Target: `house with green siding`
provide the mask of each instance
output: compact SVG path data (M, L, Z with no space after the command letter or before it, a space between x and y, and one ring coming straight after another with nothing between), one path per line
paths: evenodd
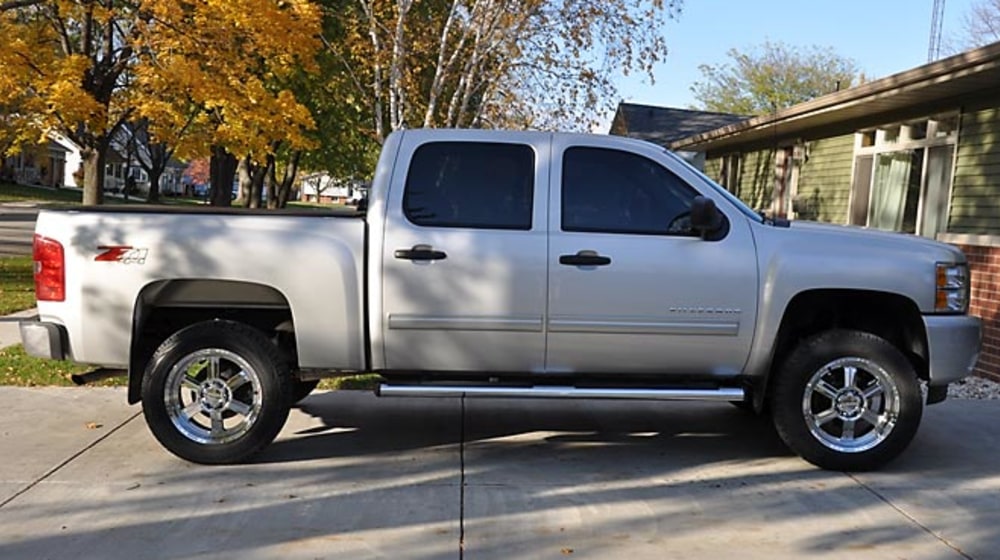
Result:
M767 114L673 140L671 150L704 153L704 172L755 208L776 217L830 222L923 236L959 246L968 255L973 276L972 311L985 319L984 344L978 372L1000 381L1000 42Z

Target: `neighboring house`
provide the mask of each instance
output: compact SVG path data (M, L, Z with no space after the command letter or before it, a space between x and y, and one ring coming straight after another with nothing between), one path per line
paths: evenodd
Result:
M142 193L149 193L150 179L145 167L150 167L151 157L148 147L148 133L142 128L137 129L127 123L120 127L112 138L110 148L106 156L106 165L104 189L116 192L123 191L128 175L135 178L137 192ZM183 171L187 167L181 162L171 158L167 163L160 178L160 193L168 196L185 194L182 182Z
M78 150L76 159L74 159L70 149L58 135L50 134L47 141L43 143L23 147L17 154L3 158L0 178L14 182L29 185L40 185L52 187L61 187L74 184L72 180L72 163L79 165Z
M610 134L645 140L668 148L674 141L745 120L750 117L745 116L685 109L658 107L623 102L619 104L611 125ZM700 151L678 152L700 169L704 163L704 153Z
M78 187L83 185L78 185L74 176L81 169L82 163L81 151L79 146L71 140L58 132L49 132L48 136L50 140L60 146L64 151L63 173L62 186Z
M833 222L915 234L957 245L968 255L972 271L972 311L985 319L985 344L977 371L1000 381L1000 296L1000 268L992 263L1000 263L1000 42L765 115L672 141L673 150L703 152L706 157L705 170L713 179L754 207L776 216Z
M56 132L48 132L47 143L24 147L18 154L1 159L2 167L0 178L23 184L57 187L69 186L82 187L75 176L82 167L81 148L70 139ZM135 133L128 125L122 127L113 139L105 161L105 177L104 190L120 192L124 187L127 176L131 173L136 179L136 186L140 192L149 192L149 178L141 163L148 163L150 155L143 142L129 142ZM160 192L167 195L181 195L184 191L182 180L185 164L171 158L160 179Z
M300 181L300 201L343 204L356 202L362 198L364 193L364 187L361 182L354 180L346 180L336 179L324 172L316 172L303 175Z

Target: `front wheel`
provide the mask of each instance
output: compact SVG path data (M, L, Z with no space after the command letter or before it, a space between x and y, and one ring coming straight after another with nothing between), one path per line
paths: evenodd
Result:
M242 462L275 439L287 419L291 403L289 367L278 349L259 331L244 324L230 321L207 321L190 326L175 333L160 345L145 371L142 389L143 412L148 426L156 439L168 450L179 457L196 463L221 464Z
M780 436L790 449L811 463L829 470L860 471L878 468L900 454L914 437L922 415L922 402L918 379L912 365L901 352L885 340L869 333L846 330L833 330L807 339L794 350L778 372L772 386L771 401L774 424Z

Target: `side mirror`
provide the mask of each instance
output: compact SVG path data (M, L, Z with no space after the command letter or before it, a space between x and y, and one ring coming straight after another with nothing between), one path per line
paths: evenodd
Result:
M696 196L693 202L690 213L690 221L692 230L698 232L705 241L718 241L725 237L729 230L729 222L725 216L717 207L713 200L702 196Z

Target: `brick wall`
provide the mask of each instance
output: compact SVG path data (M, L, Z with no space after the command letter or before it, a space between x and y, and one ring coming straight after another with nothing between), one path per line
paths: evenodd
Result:
M983 318L983 346L974 374L1000 382L1000 247L994 247L967 245L958 245L965 253L969 262L971 273L971 292L970 313Z

